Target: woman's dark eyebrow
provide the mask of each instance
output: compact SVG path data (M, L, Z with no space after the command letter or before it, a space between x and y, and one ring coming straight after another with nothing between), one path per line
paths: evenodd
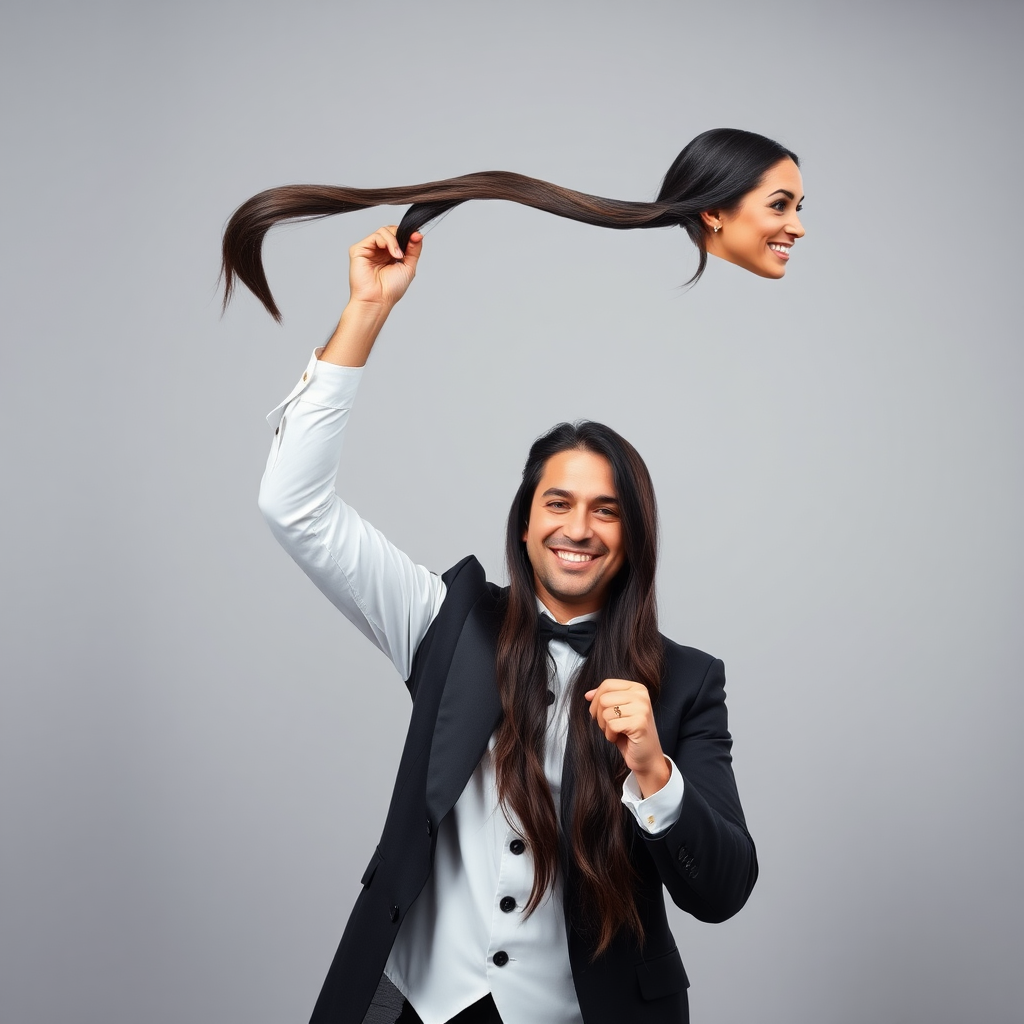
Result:
M795 198L794 194L787 190L783 189L779 189L774 192L770 194L768 198L780 193L792 200ZM798 203L802 203L806 197L802 196Z

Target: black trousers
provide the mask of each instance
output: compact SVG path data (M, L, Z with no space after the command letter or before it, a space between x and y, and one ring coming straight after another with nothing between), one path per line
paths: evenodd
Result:
M503 1024L491 996L488 995L467 1007L449 1020L446 1024ZM394 1024L422 1024L421 1019L408 1002L403 1000L403 1009Z
M420 1017L386 976L382 976L373 1000L364 1019L363 1024L422 1024ZM488 995L454 1016L447 1024L503 1024L492 998Z

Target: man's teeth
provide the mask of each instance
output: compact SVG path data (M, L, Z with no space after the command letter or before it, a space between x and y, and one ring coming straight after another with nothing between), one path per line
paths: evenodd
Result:
M783 254L788 255L790 247L782 244L776 243L768 243L770 248L774 250Z
M590 554L569 552L563 551L558 551L557 554L560 559L573 562L582 562L592 560L594 556Z

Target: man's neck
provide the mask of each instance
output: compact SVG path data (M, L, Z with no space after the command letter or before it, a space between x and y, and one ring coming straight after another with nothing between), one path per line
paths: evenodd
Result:
M585 616L598 614L601 610L600 606L595 607L592 603L585 606L579 606L561 601L546 592L535 591L535 596L538 603L538 612L543 608L558 623L565 624L571 621Z

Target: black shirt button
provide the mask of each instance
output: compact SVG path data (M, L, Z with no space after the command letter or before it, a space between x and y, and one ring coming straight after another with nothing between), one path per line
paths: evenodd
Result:
M555 703L556 696L553 690L548 689L547 694L547 704L550 706Z
M525 844L521 839L517 838L510 842L509 849L515 855L521 855L525 850Z
M399 914L399 905L392 905L389 910L390 919L393 922L397 921Z
M509 959L507 952L500 950L493 955L493 964L498 967L503 967L508 963Z
M505 913L509 913L515 909L517 905L516 900L510 896L506 896L501 899L499 905L500 909Z

